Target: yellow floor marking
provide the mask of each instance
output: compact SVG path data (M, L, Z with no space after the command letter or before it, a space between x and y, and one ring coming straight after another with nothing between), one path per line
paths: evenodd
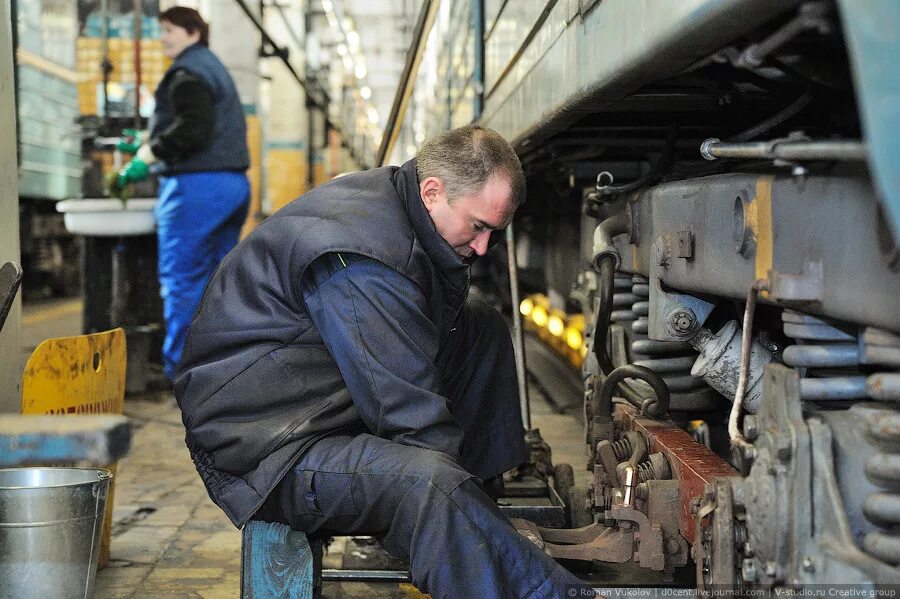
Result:
M79 313L83 310L83 302L79 299L36 309L34 312L23 314L21 321L23 325L31 325Z

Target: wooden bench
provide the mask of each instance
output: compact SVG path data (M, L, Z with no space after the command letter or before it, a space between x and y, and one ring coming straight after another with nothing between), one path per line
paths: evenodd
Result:
M321 573L322 543L313 540L311 544L306 534L292 529L284 524L251 520L242 528L241 573L241 599L274 599L279 598L302 599L318 599L321 595Z

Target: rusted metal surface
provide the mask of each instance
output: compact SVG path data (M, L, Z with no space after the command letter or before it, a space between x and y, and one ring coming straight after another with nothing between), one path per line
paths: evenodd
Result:
M651 452L661 452L668 458L672 471L672 477L680 482L681 515L680 533L689 543L694 544L695 529L694 516L691 512L691 505L694 499L702 496L705 485L717 477L725 477L738 476L738 472L710 450L697 442L686 432L670 423L641 418L634 408L620 404L616 406L615 418L619 429L626 431L633 430L644 433L649 440Z

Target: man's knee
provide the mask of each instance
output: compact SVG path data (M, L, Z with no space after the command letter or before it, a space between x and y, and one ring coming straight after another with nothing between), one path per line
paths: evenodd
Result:
M472 299L466 301L465 308L466 328L481 340L490 344L494 347L511 347L511 339L508 326L501 314L490 305L480 300Z
M404 470L404 475L414 477L417 484L412 485L422 490L432 487L437 489L442 493L448 495L462 483L474 477L446 454L432 450L420 448L410 448L408 466Z

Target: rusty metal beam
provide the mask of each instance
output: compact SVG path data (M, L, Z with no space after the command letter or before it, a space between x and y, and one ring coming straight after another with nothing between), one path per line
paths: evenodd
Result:
M720 457L704 446L698 443L685 431L666 421L657 421L641 418L635 409L629 406L618 404L614 416L619 429L625 431L633 430L643 433L649 441L651 453L662 452L668 460L672 471L672 478L679 481L681 505L680 533L689 543L694 544L695 529L694 516L691 512L691 505L694 499L702 496L705 485L717 477L739 476L739 473Z

